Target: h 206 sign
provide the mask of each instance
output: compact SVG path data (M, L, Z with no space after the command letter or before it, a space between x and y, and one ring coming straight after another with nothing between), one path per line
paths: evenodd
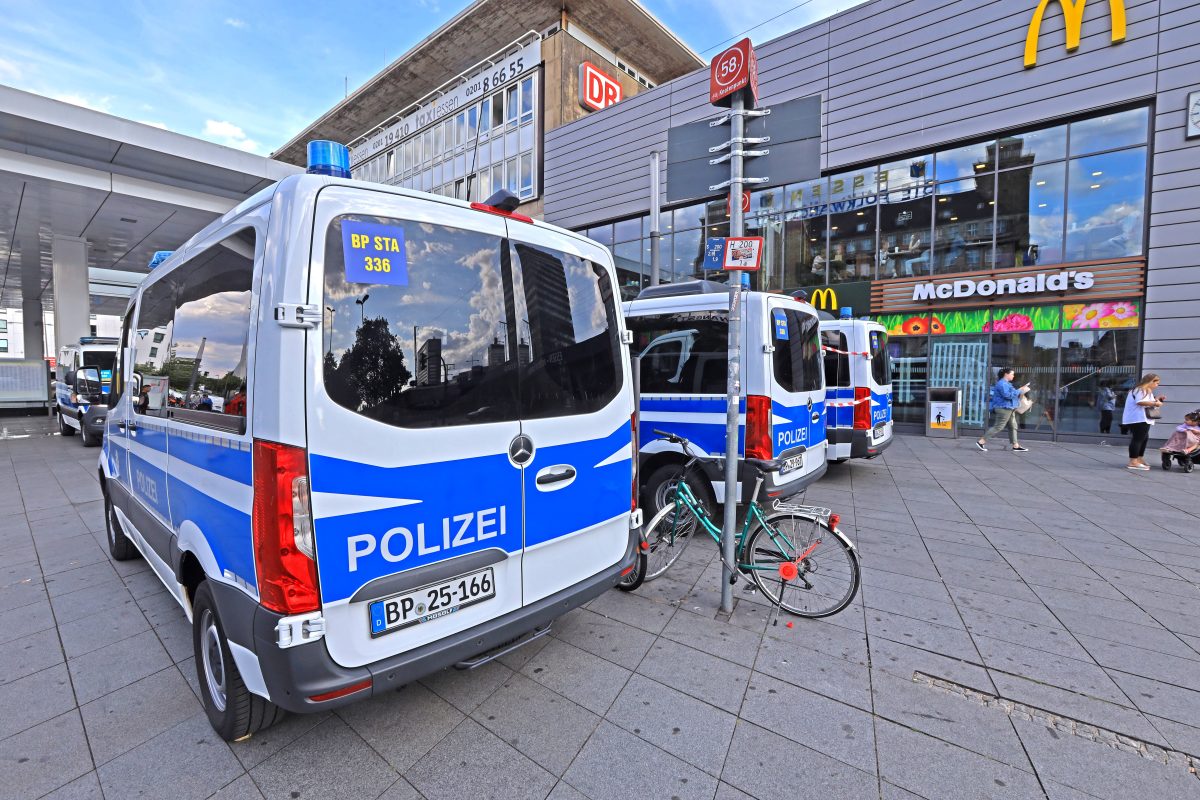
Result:
M714 58L710 67L710 103L714 104L729 105L725 100L738 91L750 87L751 95L749 105L753 106L757 98L757 62L750 39L746 38L738 42Z

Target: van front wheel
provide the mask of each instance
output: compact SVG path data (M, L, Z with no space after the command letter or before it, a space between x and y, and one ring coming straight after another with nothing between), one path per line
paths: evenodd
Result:
M252 693L247 689L234 661L208 583L202 581L196 590L193 603L193 637L195 660L203 704L212 728L226 741L239 741L274 724L283 718L285 712L271 702Z

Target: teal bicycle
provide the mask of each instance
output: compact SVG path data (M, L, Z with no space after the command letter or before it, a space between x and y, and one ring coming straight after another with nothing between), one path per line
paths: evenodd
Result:
M735 547L736 565L730 565L733 583L748 576L771 604L798 617L821 618L840 612L852 602L860 587L860 571L855 546L838 528L839 517L826 508L776 502L769 512L757 501L764 479L759 473ZM663 507L644 529L641 557L637 566L638 583L660 577L675 563L692 537L702 530L720 545L721 527L692 490L687 478L700 461L724 461L720 458L696 455L685 438L655 429L655 433L679 445L690 458L673 492L674 502Z

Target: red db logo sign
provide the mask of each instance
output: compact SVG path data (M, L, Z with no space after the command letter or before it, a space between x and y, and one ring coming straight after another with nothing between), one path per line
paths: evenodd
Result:
M588 110L600 110L619 102L623 96L622 86L618 81L611 77L589 62L582 62L579 67L579 98L581 106Z

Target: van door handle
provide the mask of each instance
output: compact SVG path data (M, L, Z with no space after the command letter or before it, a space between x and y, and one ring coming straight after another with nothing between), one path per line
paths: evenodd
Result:
M136 422L132 421L121 420L116 423L117 429L124 431L134 431L138 429Z
M568 480L573 479L576 475L576 470L570 466L564 466L560 467L554 467L539 473L536 478L537 485L546 485Z

